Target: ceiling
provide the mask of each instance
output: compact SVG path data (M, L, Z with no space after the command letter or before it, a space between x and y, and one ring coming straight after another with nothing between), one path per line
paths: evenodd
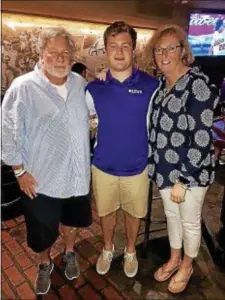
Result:
M192 7L190 8L204 9L225 10L225 0L190 0L174 0L174 3L182 3L182 5L186 5Z
M47 1L43 0L35 1L14 1L2 0L2 11L16 12L68 19L91 21L105 23L110 23L116 20L123 20L135 26L139 27L156 28L161 25L167 23L176 23L186 27L188 22L189 13L194 10L211 9L219 10L223 9L225 12L225 0L144 0L130 0L122 1L118 0L110 1L87 1L83 0L63 1Z
M161 12L165 7L169 8L170 7L174 9L174 10L178 9L180 10L184 9L193 10L197 9L201 10L205 10L209 9L214 10L224 10L225 12L225 0L156 0L158 1L150 0L137 0L138 6L142 7L141 6L145 7L149 6L149 8L154 7L159 7Z

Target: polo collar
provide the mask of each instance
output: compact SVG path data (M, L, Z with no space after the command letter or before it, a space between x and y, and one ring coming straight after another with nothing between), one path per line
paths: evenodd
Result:
M132 85L138 81L140 77L139 71L138 69L133 67L131 75L122 82L121 82L112 76L111 72L110 71L110 70L107 71L106 76L106 82L109 83L119 84L128 85Z

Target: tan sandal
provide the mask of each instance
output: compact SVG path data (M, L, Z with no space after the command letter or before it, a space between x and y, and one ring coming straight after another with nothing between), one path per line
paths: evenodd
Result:
M163 271L163 266L164 268L165 264L163 265L154 273L154 277L156 281L161 282L163 282L170 278L179 268L181 266L179 265L181 264L177 265L171 269L170 269Z
M193 268L192 268L188 276L181 280L177 280L176 282L175 277L176 276L173 276L168 286L168 290L172 293L175 294L183 292L186 288L189 281L193 273Z

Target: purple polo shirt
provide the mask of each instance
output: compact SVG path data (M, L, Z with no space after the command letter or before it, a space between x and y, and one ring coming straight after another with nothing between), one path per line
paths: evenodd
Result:
M106 81L101 81L97 79L87 85L87 89L92 96L99 123L96 141L96 145L94 151L93 165L106 173L117 176L128 176L140 174L145 168L148 162L148 145L147 122L147 114L151 97L158 85L158 80L144 72L134 69L130 77L121 83L117 79L113 78L110 72L107 72Z

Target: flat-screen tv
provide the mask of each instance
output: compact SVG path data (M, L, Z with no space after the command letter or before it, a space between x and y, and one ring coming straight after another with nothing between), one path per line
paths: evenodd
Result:
M193 52L195 56L225 56L225 12L223 13L191 13L189 19L188 38Z

